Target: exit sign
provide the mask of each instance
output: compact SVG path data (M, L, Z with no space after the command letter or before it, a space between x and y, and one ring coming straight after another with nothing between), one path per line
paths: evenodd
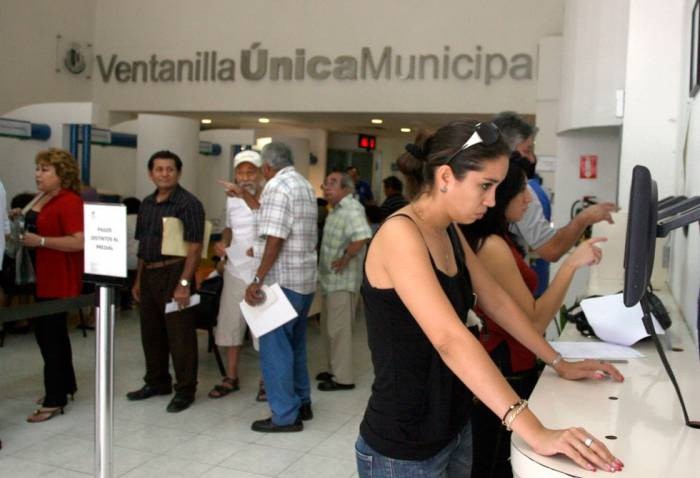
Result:
M366 150L371 151L375 149L376 145L376 137L370 135L358 134L358 147Z

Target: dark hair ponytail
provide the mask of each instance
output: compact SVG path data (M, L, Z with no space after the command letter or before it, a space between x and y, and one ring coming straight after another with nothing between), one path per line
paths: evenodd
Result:
M397 163L399 169L406 179L406 192L408 197L412 198L417 195L420 191L424 182L425 175L425 171L427 163L426 144L433 134L424 131L419 131L413 143L406 144L404 153L399 156Z

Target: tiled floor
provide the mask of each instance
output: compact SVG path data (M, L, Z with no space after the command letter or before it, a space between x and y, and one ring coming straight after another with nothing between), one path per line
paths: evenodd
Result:
M314 419L305 423L304 432L285 434L260 434L250 430L251 421L269 416L267 405L255 402L259 372L257 353L249 345L243 350L240 374L241 390L219 400L208 399L207 392L219 378L213 355L206 352L206 334L199 334L200 351L199 388L196 401L191 408L178 414L167 413L165 409L170 397L155 397L142 402L130 402L125 399L125 392L141 386L144 368L137 317L130 313L118 318L116 326L114 464L114 475L129 478L146 477L255 477L268 476L291 477L356 477L353 446L371 385L372 374L363 321L356 321L354 341L357 389L351 391L321 392L315 389L314 375L322 369L322 346L317 325L309 325L308 346ZM63 415L41 424L27 424L25 418L35 407L33 401L42 394L41 358L33 335L7 335L4 348L0 348L0 437L4 445L0 453L0 478L28 477L74 478L94 475L94 332L84 339L76 329L71 336L79 390Z

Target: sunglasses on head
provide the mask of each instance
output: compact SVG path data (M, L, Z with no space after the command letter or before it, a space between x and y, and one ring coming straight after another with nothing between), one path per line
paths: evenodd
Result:
M495 144L498 140L500 136L500 131L497 126L490 122L484 123L480 122L475 125L475 130L471 136L468 139L458 150L448 157L444 164L448 164L459 154L463 151L467 150L470 147L482 143L487 146Z

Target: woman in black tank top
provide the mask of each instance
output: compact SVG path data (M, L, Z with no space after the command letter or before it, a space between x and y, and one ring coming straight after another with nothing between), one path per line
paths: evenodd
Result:
M546 430L510 387L478 341L465 326L467 313L478 297L480 306L498 323L544 361L553 364L561 376L572 379L592 377L596 370L605 370L618 379L622 377L612 365L587 362L573 364L562 360L485 270L453 224L475 222L494 204L494 190L507 171L509 150L495 125L462 121L449 124L432 135L407 146L398 164L413 190L414 200L384 223L370 244L366 258L362 292L375 379L356 445L356 454L359 477L442 476L470 476L472 435L469 420L473 393L539 452L548 455L564 452L584 468L598 467L609 470L622 464L595 438L589 448L585 443L590 435L581 429Z

